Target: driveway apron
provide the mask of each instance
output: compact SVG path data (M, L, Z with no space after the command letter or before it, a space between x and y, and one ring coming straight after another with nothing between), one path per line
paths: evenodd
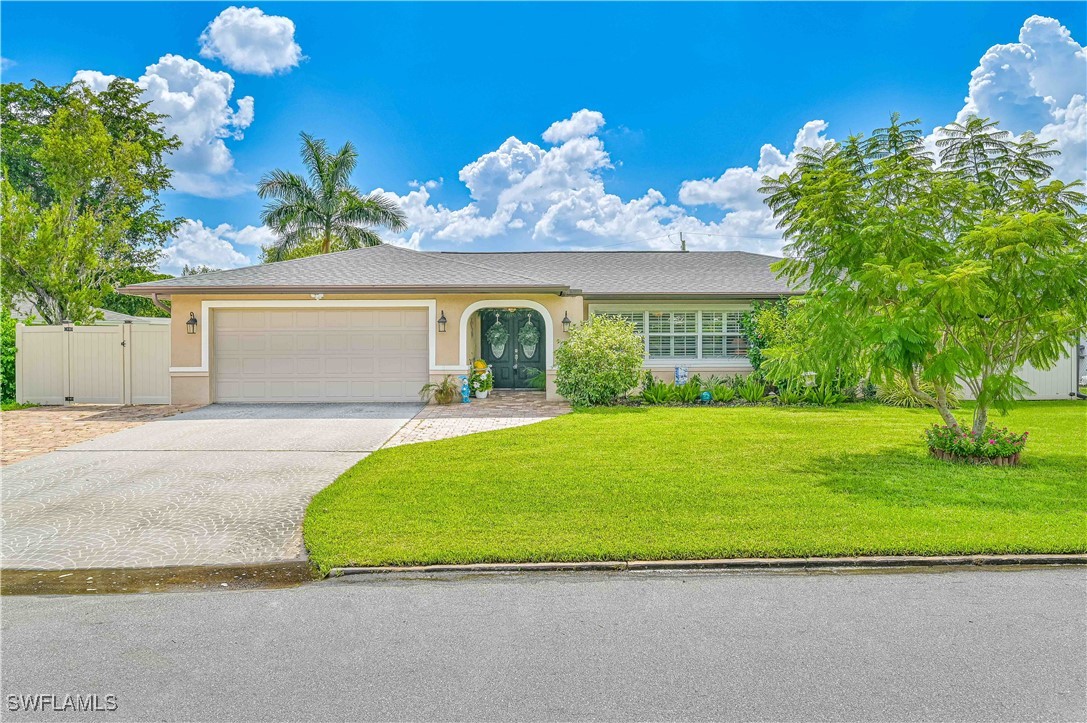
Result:
M89 441L5 467L2 472L2 567L9 569L67 569L263 563L305 559L300 524L310 498L356 462L380 447L421 410L419 404L212 405Z

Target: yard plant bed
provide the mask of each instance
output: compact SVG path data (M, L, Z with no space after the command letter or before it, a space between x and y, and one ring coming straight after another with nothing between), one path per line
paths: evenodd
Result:
M1020 466L952 465L930 457L922 435L934 412L861 404L832 407L607 408L579 412L525 427L382 450L361 461L312 499L303 530L312 562L324 573L332 567L488 562L1030 553L1079 553L1087 551L1087 447L1083 444L1087 407L1077 402L1020 403L1001 423L1032 431Z

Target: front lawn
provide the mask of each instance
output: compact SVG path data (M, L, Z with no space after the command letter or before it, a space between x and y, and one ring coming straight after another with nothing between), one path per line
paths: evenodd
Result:
M922 430L939 419L932 410L907 410L867 404L822 408L608 408L575 413L530 426L378 451L352 468L314 498L305 516L304 533L312 561L323 571L335 566L488 562L889 554L1044 553L1087 552L1087 404L1072 402L1023 403L996 424L1032 433L1019 468L979 467L931 460L923 448Z

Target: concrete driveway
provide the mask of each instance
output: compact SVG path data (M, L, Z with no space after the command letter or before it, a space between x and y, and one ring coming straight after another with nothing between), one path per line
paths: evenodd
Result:
M262 563L305 558L300 529L304 511L311 497L349 467L379 447L419 412L421 404L279 404L275 405L213 405L78 444L3 468L1 535L2 567L10 569L56 569Z

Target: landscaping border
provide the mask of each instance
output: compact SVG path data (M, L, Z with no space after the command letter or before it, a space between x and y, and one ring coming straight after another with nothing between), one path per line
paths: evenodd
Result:
M441 564L415 566L336 567L329 570L328 577L352 575L404 573L469 573L576 571L698 570L785 570L808 569L888 569L914 567L950 567L1048 565L1087 565L1087 554L1008 554L1002 555L831 557L823 558L740 558L685 560L652 560L510 563Z

